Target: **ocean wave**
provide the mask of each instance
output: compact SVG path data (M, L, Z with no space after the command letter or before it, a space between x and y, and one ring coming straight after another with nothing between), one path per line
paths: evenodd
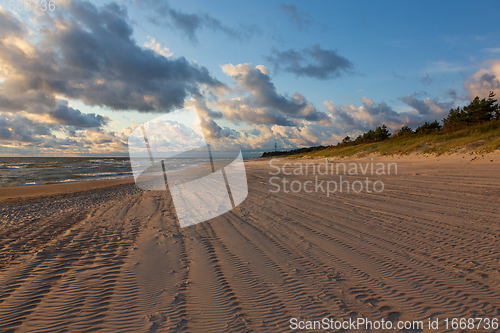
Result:
M132 172L100 172L102 173L98 173L80 174L70 175L70 177L71 177L79 178L77 177L87 178L104 177L123 176L132 175Z
M22 169L26 169L27 167L27 165L4 165L0 168L5 169L11 170Z

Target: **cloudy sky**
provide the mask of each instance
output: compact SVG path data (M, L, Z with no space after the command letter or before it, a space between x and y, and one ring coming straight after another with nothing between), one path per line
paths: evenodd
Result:
M317 145L335 144L347 135L354 136L383 123L393 131L405 124L414 128L426 121L443 120L450 108L464 105L476 95L486 96L490 90L500 93L500 34L497 17L499 6L497 1L467 2L460 1L426 2L320 1L298 2L240 1L185 1L127 0L114 2L55 0L54 11L0 8L0 156L71 156L84 155L127 156L127 137L141 123L186 106L197 106L207 137L235 140L248 155L273 150L275 142L280 149Z

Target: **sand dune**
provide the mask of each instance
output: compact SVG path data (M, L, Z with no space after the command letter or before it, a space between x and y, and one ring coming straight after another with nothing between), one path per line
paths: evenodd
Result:
M470 156L379 158L373 161L398 162L398 174L373 176L386 184L383 193L337 193L328 197L323 193L270 193L268 160L247 162L249 197L233 211L207 222L182 229L178 227L169 193L140 190L132 183L110 184L98 189L41 197L24 196L6 200L0 205L0 331L5 332L218 332L288 332L291 317L309 319L363 317L373 320L426 320L430 318L500 317L500 155L472 161ZM311 175L298 175L292 179L306 181ZM347 176L351 181L365 176ZM371 157L354 162L371 162Z

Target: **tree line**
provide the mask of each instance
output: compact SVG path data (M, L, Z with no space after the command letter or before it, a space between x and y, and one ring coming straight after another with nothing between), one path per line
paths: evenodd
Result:
M472 126L478 125L495 120L500 120L500 108L493 92L490 92L488 98L480 99L477 95L470 104L462 108L458 107L450 110L447 117L442 121L443 126L436 120L433 122L427 122L413 130L407 125L405 125L391 135L388 130L386 125L379 126L374 130L370 130L360 135L354 140L347 135L338 145L353 145L383 141L391 137L393 138L414 135L427 134L439 132L452 132Z

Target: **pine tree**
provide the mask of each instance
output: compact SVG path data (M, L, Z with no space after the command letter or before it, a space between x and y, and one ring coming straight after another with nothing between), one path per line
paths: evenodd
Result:
M342 141L342 143L345 143L343 144L350 142L351 142L351 138L347 135Z
M490 92L488 99L480 99L477 95L470 104L462 109L458 107L455 109L451 109L447 117L443 121L446 129L453 129L471 125L480 124L495 119L500 119L500 112L494 92Z
M431 132L439 130L442 127L436 119L434 122L430 123L426 122L422 125L418 127L417 128L415 131L416 133L421 134L431 133Z
M374 133L375 139L378 141L382 141L386 139L390 136L389 130L388 130L386 125L384 123L384 125L377 127Z

